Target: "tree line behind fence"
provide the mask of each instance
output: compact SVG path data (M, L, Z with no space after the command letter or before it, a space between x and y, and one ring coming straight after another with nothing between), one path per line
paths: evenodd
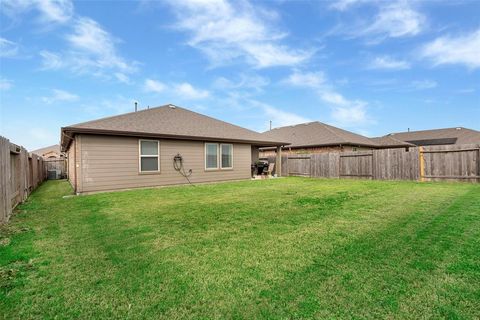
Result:
M386 149L351 152L333 152L310 154L282 155L282 175L332 178L362 178L380 180L454 181L480 182L480 145L475 144L467 145L450 145ZM274 157L269 157L268 160L274 162Z
M35 154L30 153L24 148L14 144L4 137L0 136L0 224L8 221L16 205L26 200L30 193L44 181L46 177L46 172L43 158Z

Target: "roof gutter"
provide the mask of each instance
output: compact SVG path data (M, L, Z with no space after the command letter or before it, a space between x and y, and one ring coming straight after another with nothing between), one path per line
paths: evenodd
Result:
M303 148L324 147L341 146L350 146L369 147L376 148L382 146L371 144L362 144L356 143L344 142L342 143L337 143L321 144L301 145L288 145L288 148L296 149Z
M250 144L261 147L282 146L291 144L287 142L254 140L236 139L230 139L214 137L187 136L181 135L159 134L144 132L119 131L111 130L106 130L92 129L69 127L62 127L61 130L62 135L61 150L67 150L70 144L73 139L73 135L81 133L88 134L108 135L119 136L142 137L150 137L167 139L184 140L207 141L232 142ZM62 138L66 136L66 140Z

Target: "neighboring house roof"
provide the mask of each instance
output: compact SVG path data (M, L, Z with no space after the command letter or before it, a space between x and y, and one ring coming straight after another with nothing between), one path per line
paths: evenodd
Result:
M470 129L461 127L454 128L450 128L427 130L392 133L385 137L391 137L396 139L414 144L419 146L430 145L457 144L475 144L480 143L480 131Z
M61 145L58 144L54 145L42 148L32 151L30 152L32 153L43 156L49 153L54 153L59 155L59 156L61 155L60 146Z
M408 142L402 141L393 137L394 136L387 135L387 136L371 138L369 139L376 143L379 147L388 148L409 147L416 147L416 145Z
M377 147L377 143L364 136L316 121L292 126L287 126L273 129L263 133L264 136L271 139L285 140L290 142L289 147L297 148L302 147L328 146L345 145Z
M267 137L259 133L182 108L172 105L167 105L100 119L68 126L62 128L62 149L66 150L72 139L72 135L79 133L89 133L115 135L136 136L146 136L164 138L188 140L203 140L224 141L246 143L263 146L276 146L288 144L288 142Z

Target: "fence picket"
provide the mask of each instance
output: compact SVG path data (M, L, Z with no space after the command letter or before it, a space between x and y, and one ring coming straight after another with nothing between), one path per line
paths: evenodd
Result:
M20 203L26 200L29 194L46 178L43 160L40 156L33 154L29 155L28 151L24 148L14 144L4 137L0 136L0 224L8 221L12 213L14 207Z
M415 180L426 181L435 180L480 181L480 145L452 145L387 149L356 152L332 152L283 156L282 171L284 176L293 175L332 178L366 178L380 180Z

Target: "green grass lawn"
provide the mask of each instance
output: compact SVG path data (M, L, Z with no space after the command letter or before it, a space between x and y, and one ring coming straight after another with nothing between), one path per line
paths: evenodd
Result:
M72 192L66 181L47 181L19 208L9 224L0 228L0 316L7 319L52 318L91 318L238 319L346 318L435 319L480 319L480 184L396 182L286 178L266 181L251 181L128 191L67 198L61 197Z

